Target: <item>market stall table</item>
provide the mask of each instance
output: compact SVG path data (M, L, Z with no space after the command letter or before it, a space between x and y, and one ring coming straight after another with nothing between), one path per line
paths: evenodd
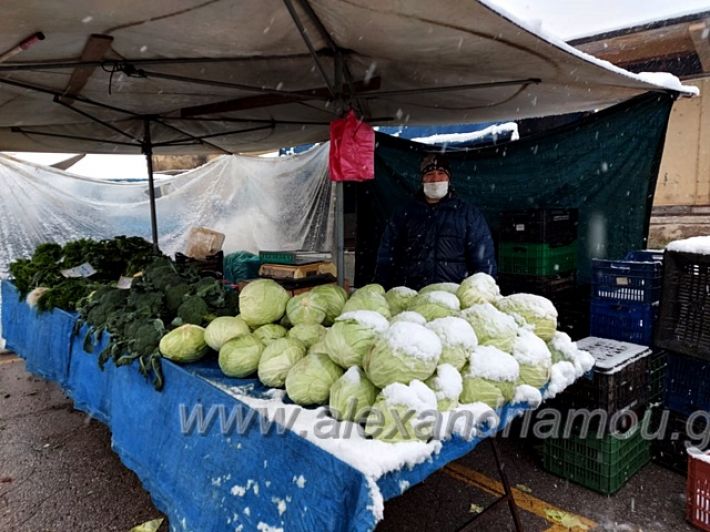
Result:
M255 379L235 379L223 377L214 359L181 367L164 359L165 388L159 393L134 367L118 368L109 362L102 372L97 364L97 353L108 340L105 335L93 354L83 350L83 334L71 335L76 316L60 310L39 314L20 299L12 283L2 282L2 319L8 347L27 360L27 369L61 385L79 408L107 424L112 431L112 447L126 466L135 471L174 530L267 529L271 527L293 530L371 530L382 517L383 501L396 497L450 462L471 452L486 437L495 433L494 427L485 422L491 409L472 407L480 424L476 436L466 439L456 435L445 441L389 443L354 436L350 439L318 437L316 420L324 409L305 409L281 400L282 392L266 389ZM500 409L499 431L516 416L531 407L525 402ZM341 430L347 425L331 422Z

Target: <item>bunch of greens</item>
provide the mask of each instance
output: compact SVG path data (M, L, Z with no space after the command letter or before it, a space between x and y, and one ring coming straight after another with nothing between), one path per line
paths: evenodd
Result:
M163 256L153 260L136 279L129 290L101 286L81 301L77 308L79 315L75 328L76 335L84 324L88 326L84 339L84 349L90 353L101 340L104 330L110 334L110 340L99 356L99 365L103 368L106 362L111 358L117 366L131 364L134 360L138 360L140 372L147 376L152 375L156 389L162 388L163 381L160 360L159 344L162 337L170 330L185 324L204 326L217 316L233 316L236 312L236 298L226 292L221 283L212 278L200 276L192 266L178 265Z
M97 241L85 239L68 242L64 246L54 243L46 243L38 246L30 259L19 259L10 264L10 273L23 300L33 289L40 287L48 288L37 301L37 310L44 311L59 308L72 311L76 309L77 303L102 284L116 282L121 275L132 275L142 270L155 256L152 244L139 237L119 236L115 238ZM65 278L60 271L80 266L85 263L89 264L97 271L88 278Z

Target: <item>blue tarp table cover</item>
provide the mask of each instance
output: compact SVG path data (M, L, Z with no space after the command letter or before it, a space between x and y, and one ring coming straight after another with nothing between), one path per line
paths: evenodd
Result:
M26 360L28 370L60 384L74 401L76 407L107 424L112 432L112 447L126 466L136 472L159 509L167 515L172 530L212 531L223 530L256 530L267 526L293 531L360 531L373 529L376 525L370 483L363 473L291 430L274 430L263 435L258 420L245 430L223 433L215 422L210 430L186 433L181 418L181 406L201 405L205 412L214 407L250 409L246 404L217 387L214 383L259 388L258 381L247 379L229 379L221 375L214 360L182 367L163 359L165 386L160 393L133 367L117 368L108 362L103 372L98 368L97 355L84 352L82 347L83 335L72 338L71 332L77 316L59 310L39 314L18 298L18 292L10 282L2 281L2 324L8 347ZM420 464L389 472L376 480L384 500L400 495L404 488L420 482L449 462L468 453L482 440L455 438L445 442L439 453ZM499 430L526 408L526 404L502 409Z

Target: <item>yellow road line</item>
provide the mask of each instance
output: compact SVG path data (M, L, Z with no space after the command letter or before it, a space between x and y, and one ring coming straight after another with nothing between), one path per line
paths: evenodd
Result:
M512 488L513 497L518 507L528 512L538 516L553 524L546 532L558 532L570 530L552 521L547 514L548 510L564 512L575 518L579 519L579 522L591 529L595 528L598 524L593 521L584 517L569 512L535 497L516 488ZM480 473L458 463L452 462L443 469L446 474L463 482L473 485L490 494L500 496L504 494L503 484Z

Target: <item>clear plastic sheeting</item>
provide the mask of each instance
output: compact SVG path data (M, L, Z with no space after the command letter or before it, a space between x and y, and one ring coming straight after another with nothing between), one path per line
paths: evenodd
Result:
M225 254L241 250L257 253L259 249L305 249L333 251L334 190L327 175L328 143L301 154L275 158L236 156L223 156L191 171L176 176L156 178L157 214L160 247L163 252L170 255L185 249L187 234L192 226L205 226L226 234L223 247ZM7 277L9 264L17 258L30 256L37 245L44 242L62 243L84 237L99 239L124 234L151 238L150 209L147 182L120 183L90 179L0 155L0 277Z

